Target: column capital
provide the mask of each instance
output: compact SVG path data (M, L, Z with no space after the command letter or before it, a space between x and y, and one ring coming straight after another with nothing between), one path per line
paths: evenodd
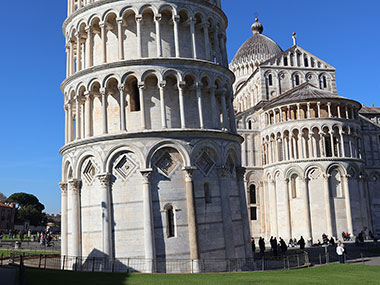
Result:
M289 178L285 178L284 181L287 185L290 181L290 179Z
M142 19L142 16L143 15L139 14L135 16L135 19L137 23L141 23Z
M173 21L175 22L179 22L180 20L180 15L173 15Z
M244 179L246 171L246 168L244 167L236 167L236 173L238 178L240 179Z
M186 82L184 81L179 81L178 84L178 88L182 89L186 87Z
M196 82L195 85L196 89L198 89L198 90L202 88L203 86L204 85L200 82Z
M167 81L163 80L159 82L158 85L159 88L165 88L166 86L166 82Z
M69 180L68 184L72 193L73 194L75 195L80 194L81 186L81 180L79 179L74 179L70 181Z
M59 186L61 190L62 195L67 195L67 191L68 185L66 182L59 182Z
M193 181L193 177L194 171L198 168L194 167L190 166L191 167L185 167L181 169L185 172L185 180L189 182L192 182Z
M154 19L156 22L160 22L162 19L162 15L160 12L158 15L157 13L154 17Z
M230 177L230 173L226 166L219 166L221 167L217 167L217 172L218 170L219 177L224 178Z
M141 89L145 89L145 82L138 82L138 88Z
M116 21L118 25L123 25L124 20L122 19L124 18L117 18Z
M125 84L119 84L118 87L119 91L122 92L125 90Z
M98 179L102 187L108 187L111 180L111 174L107 173L104 173L96 176Z
M153 171L153 169L142 169L141 171L140 169L141 176L142 174L143 181L145 184L149 184L150 182Z
M99 91L101 95L106 95L106 88L100 88Z

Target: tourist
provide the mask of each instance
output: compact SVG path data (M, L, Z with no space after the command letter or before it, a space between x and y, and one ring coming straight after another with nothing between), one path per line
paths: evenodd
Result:
M298 242L299 246L300 244L300 249L305 249L305 241L302 235L300 239Z
M264 255L265 249L265 242L264 238L260 237L259 242L260 252L263 256Z
M335 245L335 241L333 237L331 237L329 242L331 246L334 246Z
M339 260L339 261L342 265L344 262L344 254L345 250L343 245L341 241L339 241L336 249L336 252L338 256Z
M283 255L284 254L285 254L288 248L288 247L282 238L280 238L280 247Z
M274 256L278 256L278 246L277 239L276 236L273 240L273 248Z
M254 256L255 252L255 241L253 237L251 239L251 244L253 256Z

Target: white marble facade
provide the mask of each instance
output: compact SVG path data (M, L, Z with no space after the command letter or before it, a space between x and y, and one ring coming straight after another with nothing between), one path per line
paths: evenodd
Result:
M252 236L269 238L273 236L299 239L301 235L306 239L321 240L322 233L340 238L343 231L356 235L362 231L380 236L379 210L380 186L380 126L378 120L380 109L364 107L356 101L338 96L335 78L335 68L297 45L295 33L293 37L294 45L284 52L273 40L263 35L263 26L257 20L252 26L253 36L240 48L229 68L237 75L234 87L234 107L236 111L238 133L246 140L242 145L242 165L246 167L245 182Z
M241 166L240 145L243 139L237 134L232 100L234 75L227 67L226 42L225 32L227 21L218 1L192 0L167 1L123 0L74 1L68 0L69 15L63 25L67 55L67 77L61 85L64 96L66 128L65 144L60 151L63 157L62 170L62 255L72 257L106 257L123 260L127 258L144 260L143 272L169 271L162 262L158 264L155 260L193 260L191 271L199 271L198 261L204 259L251 258L249 224L243 178L244 170Z

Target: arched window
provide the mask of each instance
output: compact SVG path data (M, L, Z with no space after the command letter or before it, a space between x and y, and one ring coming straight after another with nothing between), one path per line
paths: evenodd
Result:
M304 59L304 66L307 67L309 66L309 64L307 56L305 54Z
M268 77L268 85L271 86L273 85L273 79L272 74L269 74Z
M250 119L248 122L248 129L251 130L252 128L252 122Z
M130 106L130 110L131 112L135 112L140 111L141 107L140 106L140 100L138 83L136 78L134 78L130 80L127 85L128 92L130 96L130 103L129 101Z
M290 180L291 186L291 194L293 199L296 198L297 198L297 182L298 176L295 174L291 176L291 182Z
M170 238L175 237L175 230L174 213L174 209L172 205L170 205L166 207L166 213L167 231L167 238Z
M209 183L204 183L204 191L206 205L207 204L213 203L212 202L211 192L209 187Z
M300 84L300 78L298 74L296 74L295 77L295 86L301 85Z
M286 57L284 57L284 66L288 66L288 58Z
M327 79L325 75L323 75L322 78L322 88L325 89L327 88Z
M249 195L250 201L249 199L250 204L256 204L257 201L256 196L256 186L252 184L251 186L250 184L249 191Z

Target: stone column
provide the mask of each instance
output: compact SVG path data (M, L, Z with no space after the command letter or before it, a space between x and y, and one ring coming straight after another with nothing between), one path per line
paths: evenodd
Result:
M360 215L362 227L363 230L365 227L369 228L367 213L367 207L365 202L364 187L364 183L363 179L358 178L356 181L358 188L360 199ZM360 177L362 177L361 175Z
M167 127L166 107L165 102L164 89L166 85L166 81L161 81L159 84L160 101L161 119L161 124L163 129L166 129Z
M317 103L318 111L318 118L321 118L321 103L319 102Z
M69 136L68 131L68 109L67 105L64 106L65 118L65 144L69 143L68 142L68 134Z
M179 99L180 108L180 112L181 128L186 128L185 112L184 101L184 94L183 94L185 86L186 86L186 82L182 81L178 83Z
M66 44L66 78L70 76L70 48L68 44Z
M77 72L82 70L82 63L81 54L82 56L81 51L81 34L79 31L76 35L77 39L76 43L77 45Z
M344 138L343 131L340 131L339 134L340 134L341 148L341 157L345 157L346 156L345 151Z
M85 137L87 138L92 136L92 119L91 121L92 115L92 99L93 95L89 92L87 92L83 95L85 95Z
M224 236L226 251L226 258L229 259L235 258L235 246L233 236L231 236L233 229L231 214L229 193L229 189L230 175L229 170L223 166L218 168L219 184L220 193L221 199L222 212L222 216L224 232Z
M102 48L102 63L107 63L107 57L106 40L106 24L103 22L102 21L99 25L101 29Z
M143 198L144 232L144 239L145 261L146 269L147 273L155 273L155 245L153 216L152 203L151 185L151 181L152 169L146 169L141 171L142 177Z
M349 233L352 234L353 234L352 212L351 207L350 192L348 180L348 179L352 177L348 175L347 176L343 175L345 176L342 176L344 190L345 196L346 218L347 216L347 228Z
M74 49L73 44L74 44L72 39L71 39L69 44L70 46L70 75L73 75L75 73L74 56Z
M271 179L273 180L270 180L269 190L270 192L270 200L272 201L271 218L272 228L272 232L271 234L278 238L279 237L278 226L278 207L277 203L276 186L275 180Z
M224 90L221 95L222 114L223 116L223 129L224 131L228 131L228 117L226 105L226 93Z
M195 26L196 20L192 18L189 19L190 28L192 43L192 50L193 58L196 59L197 59L197 49L196 45L195 30Z
M80 202L81 180L73 180L68 182L68 186L69 192L71 196L71 219L69 224L71 229L71 239L67 242L71 245L72 251L71 249L71 254L69 253L72 257L80 257L81 255L80 229Z
M123 27L123 20L122 18L118 18L117 20L118 30L118 50L119 60L124 60L124 44Z
M142 40L141 29L142 15L136 15L135 20L136 18L136 26L137 44L137 56L138 58L142 58Z
M144 83L140 83L138 84L139 92L140 107L141 123L141 129L145 130L146 128L145 108L144 95L144 91L145 87Z
M67 248L68 242L67 237L68 229L68 222L67 217L68 219L67 213L68 203L67 190L68 186L67 183L61 182L59 184L61 191L61 256L68 256L68 246Z
M309 132L308 140L308 144L309 158L316 157L314 148L313 147L313 140L312 142L313 136L311 132Z
M247 200L245 188L244 177L246 170L244 167L237 167L236 170L236 176L237 182L239 189L239 196L240 206L241 210L242 222L244 226L243 237L245 249L245 254L247 258L251 258L252 256L252 249L250 243L251 234L250 231L250 225L248 213Z
M162 57L162 52L161 35L160 22L162 18L161 14L159 14L155 16L155 20L156 38L156 43L157 53L157 57Z
M125 131L127 130L126 123L126 99L124 91L125 86L123 85L125 84L121 84L118 86L120 97L120 129L121 131Z
M299 121L300 117L300 105L298 102L296 106L297 106L297 118Z
M324 146L324 135L321 131L319 134L320 140L319 138L320 151L321 157L326 157L326 154Z
M86 67L88 68L93 66L93 52L92 41L93 43L92 31L91 27L87 28L86 29L87 34L86 49L86 57L87 55L86 63Z
M199 118L200 128L203 129L204 129L204 122L203 113L202 96L202 84L200 83L196 83L196 90L197 98L198 108Z
M335 153L334 140L334 133L332 130L329 134L330 138L331 148L332 157L336 157Z
M332 216L331 211L331 203L329 185L329 177L330 179L331 175L325 175L323 176L324 180L324 199L325 205L326 225L326 229L327 233L325 233L329 236L333 236Z
M193 173L195 168L190 167L188 168L184 168L185 174L186 199L187 217L189 238L190 254L190 259L192 259L193 265L193 273L200 273L199 252L198 245L197 226L196 213L195 196L193 182Z
M108 105L107 100L107 95L105 87L100 89L102 100L102 107L103 125L103 134L107 134L108 132L108 120L107 109Z
M327 103L328 109L328 117L331 118L332 117L331 108L331 102L329 102Z
M311 117L310 103L307 103L307 118L310 119Z
M76 100L76 134L76 140L82 139L81 138L81 100L80 96L76 96L75 100Z
M247 166L247 141L246 137L244 133L242 133L241 136L242 136L244 140L241 145L241 149L242 157L241 156L242 163L242 167Z
M73 139L73 118L72 109L72 105L71 101L69 101L67 106L68 108L68 124L67 128L68 134L68 142L71 142Z
M230 128L231 132L235 133L236 135L237 131L236 122L235 117L234 110L232 102L233 99L231 97L227 96L227 103L229 116ZM233 96L232 94L231 96Z
M284 142L285 154L285 160L290 160L289 151L289 137L285 137L284 140L285 144Z
M102 244L103 248L102 249L104 256L109 258L113 258L112 249L113 249L112 242L112 210L110 190L110 183L111 175L108 173L102 174L97 176L100 183L101 200L102 224Z
M304 209L304 213L306 234L306 238L308 239L312 238L312 229L311 220L310 207L309 196L309 192L308 188L309 178L305 178L304 180L303 195Z
M205 59L207 60L211 60L210 46L209 33L209 29L208 31L209 25L208 23L207 23L203 25L204 38L205 44L205 52L206 54Z
M221 52L222 59L222 63L226 68L228 65L228 63L226 59L226 54L224 40L224 36L221 32L218 36L219 40L219 44Z
M173 24L174 28L173 29L174 33L174 37L175 53L175 57L178 58L180 57L180 53L179 38L178 23L180 20L180 16L178 15L174 15L173 18Z
M285 231L288 239L292 238L291 220L290 209L289 189L289 179L284 179L285 191L285 218L284 216L285 222Z
M220 117L218 113L215 94L216 86L211 86L210 89L211 108L212 119L213 125L214 128L218 128L220 123Z

